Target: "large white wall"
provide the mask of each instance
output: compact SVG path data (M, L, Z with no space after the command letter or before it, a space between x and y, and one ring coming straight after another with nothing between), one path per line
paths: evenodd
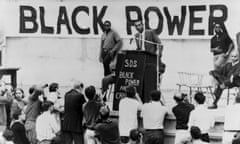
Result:
M98 62L100 39L94 39L66 38L68 39L60 38L7 38L7 44L4 53L4 65L10 67L20 67L18 74L18 83L26 85L37 83L48 83L54 81L58 82L63 85L69 85L72 80L80 80L87 84L93 84L100 87L100 82L103 75L103 71L102 64ZM177 72L182 71L190 72L207 73L212 67L212 56L209 49L209 40L162 40L164 46L163 57L163 61L166 63L167 67L162 84L162 88L174 89L179 79L178 78ZM129 39L124 39L123 49L134 49L135 43L129 45Z

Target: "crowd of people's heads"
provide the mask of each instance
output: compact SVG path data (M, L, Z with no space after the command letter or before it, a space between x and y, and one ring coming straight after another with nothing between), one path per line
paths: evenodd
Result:
M39 100L39 96L44 95L44 92L43 87L35 85L34 85L29 88L29 94L24 93L23 89L20 88L16 88L13 93L14 100L15 99L19 101L19 100L23 100L28 95L29 95L29 100L33 102L34 102ZM95 86L91 85L87 86L84 90L84 86L83 83L79 82L75 82L73 86L73 89L75 89L83 93L83 91L88 101L91 101L96 99L97 93ZM143 144L143 139L144 131L142 130L136 129L132 129L129 134L129 143L132 144ZM110 117L110 109L108 106L104 105L102 106L101 106L99 110L99 114L101 121L105 121L109 119ZM48 111L52 112L54 104L51 100L49 102L47 98L42 100L41 107L41 113ZM191 136L192 139L196 140L201 139L202 134L201 133L201 129L200 131L199 127L195 126L191 127L189 132ZM137 92L136 87L135 87L131 85L127 86L125 90L126 93L126 97L135 99ZM19 121L18 120L24 121L23 114L23 109L20 109L13 112L11 117L12 119L13 120ZM149 95L152 102L153 101L161 101L161 96L162 96L161 92L157 90L152 90ZM194 99L198 105L199 103L200 105L205 103L206 98L202 92L198 92L194 95ZM187 95L183 93L178 92L174 94L173 99L178 103L184 102L187 97ZM57 92L59 88L59 84L57 83L53 83L48 86L49 93L50 92ZM158 140L160 139L151 138L144 142L146 144L155 144L162 143ZM7 139L11 139L11 133L7 131L6 130L3 136ZM235 99L236 103L240 103L240 95L238 95ZM234 139L233 142L235 144L239 142L239 139Z

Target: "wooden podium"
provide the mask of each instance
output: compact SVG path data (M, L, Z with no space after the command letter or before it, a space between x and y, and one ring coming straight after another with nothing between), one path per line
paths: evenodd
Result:
M116 80L114 93L113 106L113 110L118 110L119 104L120 99L124 97L125 97L125 90L126 86L130 85L134 85L135 86L140 97L144 103L149 102L150 98L149 96L151 91L157 89L157 55L144 51L123 51L122 53L118 54L116 68Z

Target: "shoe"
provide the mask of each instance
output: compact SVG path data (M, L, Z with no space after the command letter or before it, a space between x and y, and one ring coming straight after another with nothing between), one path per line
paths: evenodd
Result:
M218 106L216 104L212 104L212 105L207 108L209 109L217 109Z

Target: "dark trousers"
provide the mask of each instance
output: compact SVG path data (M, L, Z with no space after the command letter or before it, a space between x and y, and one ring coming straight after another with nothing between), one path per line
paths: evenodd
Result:
M216 106L222 94L223 90L223 89L218 86L217 87L214 91L215 99L213 103L214 103Z
M113 59L108 51L103 51L102 55L103 61L104 72L104 76L106 76L110 74L111 74L110 65L110 64L112 60Z
M84 144L83 135L83 133L71 132L63 132L64 138L65 143L63 144L73 144L73 140L74 142L74 144Z
M215 99L213 103L217 105L218 102L221 96L224 89L220 88L220 86L216 86L218 87L214 90ZM233 88L234 86L235 85L232 85L228 86L228 88Z
M111 74L107 76L105 76L102 80L102 92L103 94L106 90L107 91L108 88L110 84L116 83L114 82L116 81L115 74Z
M208 133L203 133L201 137L201 140L208 143L210 142L210 139Z
M145 130L144 135L144 143L154 143L163 144L164 142L164 137L163 130L161 129L155 129L151 130Z

